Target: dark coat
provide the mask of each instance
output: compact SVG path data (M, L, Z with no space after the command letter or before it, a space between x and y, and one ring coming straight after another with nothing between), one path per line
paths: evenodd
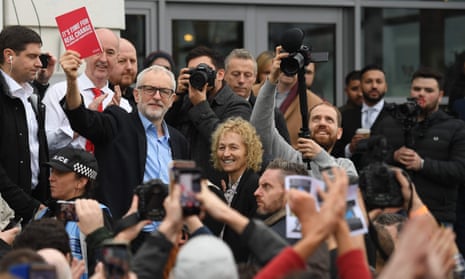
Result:
M455 119L449 115L442 111L437 111L426 118L414 131L415 142L414 149L424 160L424 167L419 171L410 173L418 193L420 197L434 216L441 222L454 222L456 217L455 212L458 187L465 184L465 122L459 119Z
M102 113L89 110L82 105L74 110L64 110L73 129L93 142L95 146L95 155L99 165L99 173L97 179L99 186L96 192L97 199L104 204L109 207L114 218L118 219L125 214L131 204L134 188L143 182L147 152L146 134L137 110L129 113L117 106L110 106ZM175 129L168 126L170 137L169 141L173 159L188 159L188 144L185 138Z
M258 186L259 177L258 174L249 169L244 172L241 178L231 203L231 208L233 208L246 217L251 218L255 215L257 209L257 205L254 193ZM226 227L223 236L224 241L230 246L235 257L236 262L246 262L250 253L245 243L241 242L240 237L237 233L233 232L230 228ZM226 179L226 185L228 185L228 181Z
M392 151L400 147L404 144L404 138L402 128L398 121L394 118L392 113L389 109L392 104L385 103L383 108L376 119L371 128L371 135L380 135L386 137L388 145L388 150ZM342 124L343 132L341 138L336 143L332 153L333 157L345 157L345 153L344 150L346 145L350 143L357 129L361 127L361 122L362 116L361 107L347 109L342 114ZM364 164L360 162L360 158L357 156L352 159L358 170L362 168ZM389 162L393 163L392 160L388 158Z
M10 95L9 89L3 76L4 75L0 75L0 150L0 193L14 211L26 221L32 218L35 211L39 206L41 202L44 203L50 198L50 192L48 180L49 174L49 168L42 163L48 161L48 150L44 126L45 112L45 106L40 102L36 102L37 106L36 118L39 126L39 131L37 136L39 141L39 183L33 192L31 188L31 179L32 175L30 165L30 154L28 136L28 129L25 109L21 100ZM34 96L38 96L39 92L35 91Z

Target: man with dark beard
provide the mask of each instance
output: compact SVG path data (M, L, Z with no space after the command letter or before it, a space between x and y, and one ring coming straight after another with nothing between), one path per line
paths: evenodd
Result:
M394 161L408 171L416 187L418 194L430 211L439 222L447 226L453 224L456 219L456 212L457 191L460 185L464 185L465 179L465 123L461 120L452 117L438 108L443 95L443 75L429 68L422 68L414 73L411 82L410 97L414 98L422 111L417 118L417 124L413 129L413 146L403 146L397 149L393 155Z
M293 162L303 163L304 160L309 160L310 169L309 174L317 179L321 179L321 171L328 168L338 166L344 169L350 178L359 177L352 162L345 158L334 158L329 154L342 133L341 125L341 116L338 109L329 103L323 103L316 105L310 110L309 119L310 138L298 138L296 150L280 136L275 127L274 120L274 106L275 100L273 97L277 81L280 76L280 64L282 59L288 56L288 53L281 53L281 48L279 45L276 49L277 54L273 61L271 72L261 89L252 112L250 121L255 127L262 141L264 152L272 155L272 158L279 158Z
M386 107L384 96L388 88L386 81L385 74L382 68L376 65L368 65L361 70L361 74L360 84L363 96L363 102L362 107L352 108L342 112L342 126L344 133L336 144L332 154L336 157L341 157L352 158L352 155L356 152L359 141L366 138L366 134L356 133L359 128L367 129L372 136L376 134L388 136L393 131L385 129L384 125L380 125L381 122L385 122L384 118L389 118L389 122L395 121ZM398 131L394 134L398 135L402 132ZM358 168L357 160L353 160ZM401 133L399 138L402 139ZM393 129L398 129L398 126ZM387 125L391 127L392 125Z

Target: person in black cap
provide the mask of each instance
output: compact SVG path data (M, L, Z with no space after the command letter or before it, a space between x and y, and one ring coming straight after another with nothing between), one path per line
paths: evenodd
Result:
M95 261L93 251L82 252L86 249L85 241L82 237L75 217L74 200L81 198L92 198L98 172L98 166L97 161L93 154L81 149L67 147L59 150L48 162L44 163L51 167L50 175L49 179L51 196L57 202L52 204L47 208L37 213L36 219L51 217L57 217L65 222L65 227L70 239L70 246L73 257L85 260L89 271L93 273ZM110 210L104 205L100 204L103 212L105 226L110 230L112 226Z
M161 66L174 73L175 69L175 64L173 59L171 55L163 51L155 51L153 52L152 52L144 59L143 64L144 69L149 67L153 65L156 65Z

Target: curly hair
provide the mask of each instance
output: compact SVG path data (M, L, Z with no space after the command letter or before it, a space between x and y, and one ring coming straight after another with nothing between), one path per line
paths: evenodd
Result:
M220 160L217 155L217 151L219 144L220 137L224 135L227 132L232 132L240 135L246 148L246 157L247 168L251 169L257 172L260 170L262 161L263 153L263 147L260 138L255 129L249 122L239 117L229 118L224 122L220 124L212 135L211 154L211 159L213 163L214 168L223 171L222 166L221 168Z

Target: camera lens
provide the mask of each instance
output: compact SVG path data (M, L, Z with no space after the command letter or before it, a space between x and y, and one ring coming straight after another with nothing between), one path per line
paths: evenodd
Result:
M297 53L284 59L282 59L280 67L282 72L286 75L288 76L292 76L298 73L299 69L303 67L305 62L304 59L303 55L301 53Z
M208 76L206 72L202 71L194 71L191 75L189 79L190 84L195 88L199 90L202 90L204 86L208 81Z

